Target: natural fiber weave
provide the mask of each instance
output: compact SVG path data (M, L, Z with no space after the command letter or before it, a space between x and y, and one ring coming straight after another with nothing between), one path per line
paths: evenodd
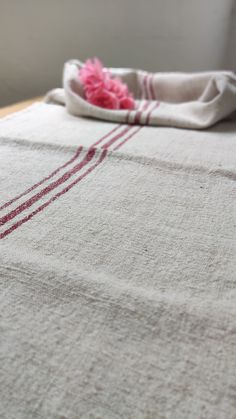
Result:
M92 419L134 419L236 419L236 345L235 322L236 317L235 268L235 164L236 146L235 123L225 122L207 132L110 124L71 116L60 106L39 104L0 122L0 327L0 419Z

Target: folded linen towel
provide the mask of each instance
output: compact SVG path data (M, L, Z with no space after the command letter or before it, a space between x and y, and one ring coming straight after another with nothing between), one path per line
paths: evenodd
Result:
M80 61L72 60L64 65L63 89L55 89L49 92L46 97L45 102L65 104L69 113L75 115L122 123L173 127L195 129L201 129L206 128L231 115L236 111L236 77L234 73L225 71L219 72L185 73L149 73L141 70L123 69L110 69L112 75L121 78L128 86L135 98L135 109L131 111L127 110L111 110L98 107L89 103L84 99L82 86L78 77L79 69L84 65Z

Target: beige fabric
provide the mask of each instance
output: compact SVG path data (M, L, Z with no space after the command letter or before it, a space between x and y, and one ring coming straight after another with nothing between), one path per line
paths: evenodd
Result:
M46 418L51 419L117 419L236 419L236 353L235 230L236 122L225 122L205 132L166 128L126 126L70 116L62 106L38 104L22 112L0 121L0 290L0 419ZM95 153L91 159L83 160L89 150ZM81 144L83 148L78 156L74 155ZM74 168L83 161L87 161L86 165ZM79 176L83 177L69 189ZM97 142L96 151L90 146ZM102 161L100 156L107 151Z
M92 105L85 101L83 97L83 90L78 77L79 69L83 66L81 62L74 60L65 63L63 81L63 89L56 89L48 93L45 102L65 104L69 114L80 116L86 116L99 119L123 123L134 123L140 101L140 99L147 99L150 105L144 113L145 118L139 121L140 124L159 126L166 126L182 128L201 129L209 127L231 115L236 111L236 77L234 73L230 72L186 73L155 73L151 74L143 71L124 69L111 69L112 75L121 77L126 82L136 98L136 109L131 112L125 110L119 111L103 109Z

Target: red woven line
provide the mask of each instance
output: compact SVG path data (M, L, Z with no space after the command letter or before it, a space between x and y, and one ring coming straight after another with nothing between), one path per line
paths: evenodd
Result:
M130 109L127 114L126 121L127 124L129 124L129 122L130 116L132 111ZM141 103L139 103L139 105L136 111L137 112L135 113L139 112L139 108L141 107ZM135 115L136 118L136 113Z
M152 109L148 112L146 119L146 125L149 125L151 115L154 110L158 107L160 103L158 102L156 102Z
M141 112L144 110L139 108L143 107L142 106L141 100L137 109L133 111L134 113L134 121L132 122L130 121L129 123L130 116L132 111L130 110L128 113L128 117L125 119L127 120L126 123L132 125L137 124L135 123L139 123L137 122L136 121L138 117L138 121L139 120L141 116Z
M36 194L0 219L0 226L5 224L30 207L44 196L63 183L69 179L73 175L83 168L89 161L91 161L95 153L95 150L92 145L88 151L85 157L80 163L76 165L70 170L63 174L60 178L53 182ZM108 143L101 147L105 149L107 148L121 137L133 127L127 127L117 135L111 139ZM119 127L117 127L111 131L114 132ZM105 138L103 137L101 140Z
M107 149L108 148L121 137L131 130L134 127L130 126L129 126L124 129L117 135L111 139L111 140L106 143L100 148L105 149Z
M65 168L76 160L79 155L80 155L81 151L81 147L79 147L75 154L71 159L61 166L60 166L49 175L26 190L12 199L1 206L0 209L1 210L7 207L19 199L35 189L37 187L41 185L48 180L54 176L60 171L64 168Z
M134 124L140 124L141 122L141 117L143 112L149 107L150 103L146 100L145 100L144 104L141 110L137 112L134 120Z
M104 140L108 137L113 133L119 129L122 125L123 124L120 124L118 125L113 129L110 131L104 136L99 140L93 144L92 145L91 147L96 147L98 145Z
M155 90L154 92L154 87L153 82L154 76L153 73L150 77L149 82L150 91L151 95L151 99L154 100L156 99Z
M73 167L74 168L67 172L56 181L52 183L38 193L9 213L5 216L0 219L0 225L4 225L4 224L12 219L17 215L31 206L43 196L47 194L58 186L66 181L74 174L78 171L86 164L93 159L95 152L95 148L90 148L82 162ZM47 204L46 202L37 209L27 216L20 220L4 232L0 234L0 238L2 238L9 234L19 226L30 219L40 211L44 209ZM132 127L127 127L113 138L108 143L103 146L104 150L101 156L103 161L106 154L106 149L118 139L122 137L125 133L129 132ZM140 127L136 130L121 143L119 145L117 148L119 148L127 141L135 135L141 128ZM47 200L48 204L52 202L59 197L62 193L60 192L57 194L48 201ZM120 125L116 127L99 141L94 144L96 144L101 141L113 132L115 132L120 126ZM75 181L67 187L63 189L64 193L72 187L77 182ZM83 178L85 174L89 173L97 164L95 164L83 175L77 179Z
M130 109L127 113L126 118L126 123L128 124L129 123L130 113L131 115L131 111Z
M153 103L149 101L148 100L146 105L144 110L143 108L143 112L148 110L148 109L152 104ZM140 119L141 121L141 116Z
M60 166L47 176L35 184L30 187L20 194L16 196L4 204L0 207L0 211L6 208L24 196L28 194L41 185L52 178L53 177L63 169L74 162L79 156L81 152L81 147L79 147L74 156L68 161L62 165ZM122 125L120 124L114 128L105 135L91 146L91 147L95 147L121 127Z
M136 130L127 137L112 150L116 151L117 150L130 139L139 131L143 128L143 126L139 126Z
M141 122L141 117L143 112L148 109L148 108L151 104L150 101L148 101L146 100L143 105L142 109L136 114L137 119L137 123L140 124ZM143 127L140 127L138 128L126 138L118 145L113 149L114 151L118 149L131 138Z
M135 120L134 123L144 125L142 124L141 123L141 119L142 115L152 104L152 102L147 100L146 100L143 107L138 113L138 116L136 113L137 120L136 118L136 122Z
M84 173L77 178L70 184L61 191L59 192L46 202L32 212L28 215L17 222L8 229L6 230L2 233L0 233L0 239L2 239L11 233L18 228L23 224L30 220L37 214L42 211L61 196L62 195L66 193L74 186L78 183L90 173L103 161L107 154L107 150L103 150L98 161L94 164Z
M95 148L90 148L83 159L80 163L75 165L72 169L63 174L60 178L50 184L39 192L10 212L1 218L0 219L0 226L4 224L14 218L22 212L30 207L41 198L66 181L73 175L80 170L92 160L95 154L96 150Z

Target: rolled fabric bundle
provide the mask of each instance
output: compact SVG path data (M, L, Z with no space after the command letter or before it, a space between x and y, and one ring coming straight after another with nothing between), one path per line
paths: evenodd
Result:
M135 101L135 106L133 110L121 109L122 110L106 109L89 103L85 97L82 84L79 77L79 71L83 67L83 63L77 60L70 60L64 64L63 89L54 89L47 94L45 99L46 103L54 103L65 105L69 113L73 115L93 118L108 121L129 124L134 124L194 129L202 129L207 128L224 119L231 116L236 110L236 76L233 72L223 71L192 73L151 73L141 70L114 68L108 69L113 77L118 77L127 84L129 91L133 94Z

